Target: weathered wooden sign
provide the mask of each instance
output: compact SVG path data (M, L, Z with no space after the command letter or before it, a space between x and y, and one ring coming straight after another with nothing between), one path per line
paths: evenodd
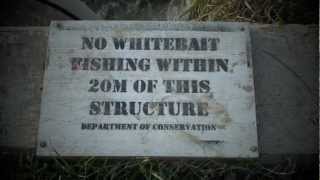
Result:
M72 22L53 22L50 27L49 42L49 60L44 81L37 153L42 156L140 156L175 157L258 157L254 91L250 50L250 38L246 26L234 28L224 28L221 24L214 31L172 28L147 29L143 27L136 29L130 28L130 22Z

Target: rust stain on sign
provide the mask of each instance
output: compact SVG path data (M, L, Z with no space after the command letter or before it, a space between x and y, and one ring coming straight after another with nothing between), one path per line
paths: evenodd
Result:
M212 102L214 103L209 103L208 111L211 112L213 112L215 115L214 121L216 122L216 127L219 129L226 129L226 128L230 123L231 125L232 120L230 116L226 110L223 105L216 102Z
M39 141L48 143L45 147L39 144L37 151L40 156L54 156L53 146L60 155L80 156L84 155L97 156L167 156L214 157L256 157L258 153L251 151L250 147L257 145L254 102L248 107L248 102L254 95L252 76L252 67L248 66L246 62L251 61L248 50L250 39L246 26L235 28L217 26L214 31L203 31L166 29L164 25L160 25L163 29L144 30L131 29L132 23L98 22L54 22L50 28L49 49L49 65L46 71L39 130Z

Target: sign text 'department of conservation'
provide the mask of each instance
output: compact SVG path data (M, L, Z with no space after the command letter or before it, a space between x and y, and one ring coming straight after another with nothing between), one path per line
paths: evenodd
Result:
M183 30L179 29L161 27L154 29L132 28L124 23L118 25L114 22L71 22L53 22L50 27L48 50L48 61L44 81L37 153L42 156L145 156L168 157L257 157L257 137L253 77L250 50L250 40L247 28L231 31L220 30L206 31L193 28Z

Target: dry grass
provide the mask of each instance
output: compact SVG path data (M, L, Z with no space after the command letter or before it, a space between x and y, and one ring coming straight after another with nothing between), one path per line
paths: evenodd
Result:
M317 23L317 17L318 17L316 1L315 0L311 0L307 2L300 0L192 0L192 4L190 8L185 12L181 15L184 16L190 13L190 18L194 20L205 21L243 21L247 22L260 23L297 23L301 24L312 23Z
M295 172L295 162L288 160L273 166L266 167L256 160L239 160L227 161L207 159L199 160L161 160L146 158L117 159L101 158L96 158L92 157L72 159L67 160L61 157L45 159L38 159L32 151L28 154L23 154L19 157L7 159L2 157L0 159L3 165L1 175L5 179L29 179L42 180L57 179L61 180L70 179L80 179L84 180L91 179L117 179L140 180L144 179L151 180L199 179L207 179L224 180L235 176L237 179L256 180L275 179L288 177L292 177Z
M119 159L97 158L92 157L69 160L62 158L38 159L33 152L12 158L5 156L0 157L3 167L1 167L1 176L4 179L61 179L84 179L149 179L165 180L180 179L224 179L235 176L239 179L244 179L248 180L253 179L269 179L290 178L295 176L295 163L289 160L276 165L267 167L263 165L257 160L245 160L229 162L212 160L159 160L146 158L134 159ZM264 23L288 23L292 22L299 23L312 23L316 22L314 16L318 12L313 12L305 11L306 8L299 6L299 3L287 0L193 0L192 6L181 16L189 14L191 19L202 21L240 21ZM299 12L305 14L306 16L299 15Z

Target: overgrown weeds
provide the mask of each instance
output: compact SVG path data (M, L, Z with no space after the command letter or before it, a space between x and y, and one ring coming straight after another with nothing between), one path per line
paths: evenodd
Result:
M234 176L238 179L244 179L248 180L255 179L274 179L292 176L295 172L295 162L288 160L274 166L267 167L261 164L256 160L235 160L231 161L206 159L196 160L162 159L140 158L122 159L98 158L92 157L69 159L60 157L44 159L40 159L32 153L24 154L17 158L1 159L2 162L6 164L2 169L2 176L6 179L39 179L43 180L56 179L81 179L85 180L90 179L122 179L135 180L133 179L162 180L189 179L223 179Z
M189 14L191 19L195 20L204 21L234 21L260 23L291 23L308 24L312 23L317 24L318 22L318 2L314 0L307 1L303 0L192 0L192 5L187 11L182 14L182 16Z

